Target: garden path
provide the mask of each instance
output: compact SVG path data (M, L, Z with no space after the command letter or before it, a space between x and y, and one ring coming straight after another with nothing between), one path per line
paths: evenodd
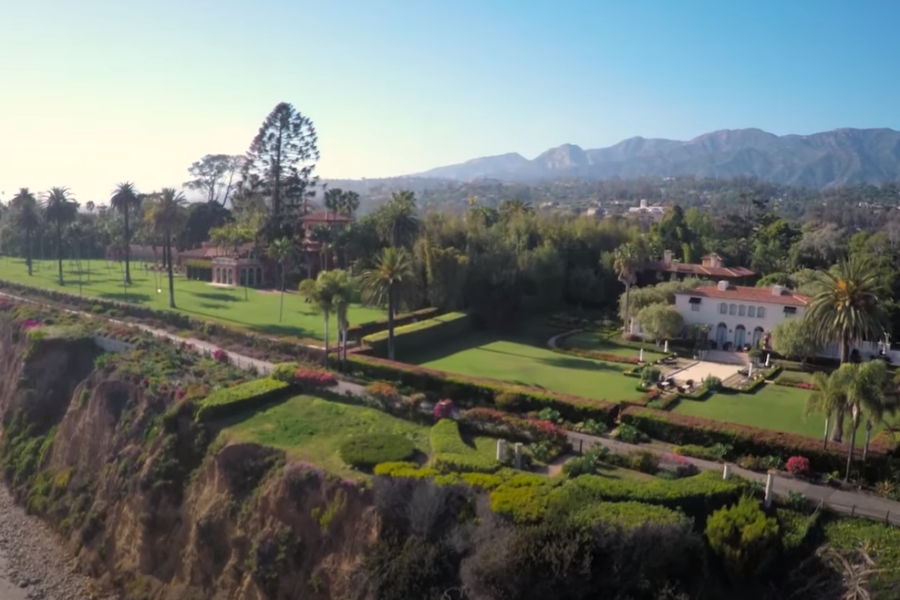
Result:
M774 493L780 496L787 496L790 491L804 494L808 499L822 504L835 512L900 525L900 503L861 492L846 491L779 476L774 476ZM629 444L610 439L569 432L568 437L573 447L579 452L599 443L618 453L625 453L637 450L646 450L659 455L671 454L669 450L662 448ZM191 344L198 353L212 354L218 347L214 344L194 338L185 338L166 331L135 323L106 319L116 323L137 328L178 343ZM240 368L248 369L253 365L260 373L269 373L274 367L273 363L234 353L229 353L230 361ZM364 386L340 379L336 392L358 395L364 394ZM732 472L751 481L765 482L767 476L732 465ZM715 462L685 457L690 462L702 470L722 470L723 465ZM0 296L34 304L43 303L0 292ZM85 312L69 311L93 318L105 318ZM555 336L547 344L555 347Z

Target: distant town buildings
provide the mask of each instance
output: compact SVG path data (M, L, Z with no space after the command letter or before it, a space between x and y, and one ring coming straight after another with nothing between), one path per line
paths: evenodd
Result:
M629 214L644 214L659 215L660 217L665 213L666 207L662 205L649 205L646 199L641 199L638 207L630 207L628 210Z

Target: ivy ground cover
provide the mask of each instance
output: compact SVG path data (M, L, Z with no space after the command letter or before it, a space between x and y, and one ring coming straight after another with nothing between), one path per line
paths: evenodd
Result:
M227 325L242 327L257 333L277 335L292 335L319 339L323 337L324 327L322 316L298 294L285 293L283 319L279 324L279 294L272 291L214 286L206 282L190 280L176 275L175 288L177 311L198 318L219 321ZM82 260L81 291L84 296L145 305L155 309L168 310L168 281L165 275L145 271L141 262L132 262L131 269L133 284L123 289L123 263L100 260ZM23 259L0 260L0 279L34 287L64 291L73 294L79 294L79 275L76 267L67 260L63 262L65 287L60 288L57 281L57 264L55 260L34 260L34 275L29 277ZM378 320L385 316L385 311L375 308L353 305L348 312L348 319L353 324ZM331 326L332 339L337 340L337 327Z
M492 379L587 397L612 401L638 398L641 394L636 391L636 380L622 375L629 365L606 362L556 353L546 347L546 338L540 343L527 336L501 336L485 332L476 332L459 338L449 343L410 355L403 355L400 347L401 360L417 365L449 372Z

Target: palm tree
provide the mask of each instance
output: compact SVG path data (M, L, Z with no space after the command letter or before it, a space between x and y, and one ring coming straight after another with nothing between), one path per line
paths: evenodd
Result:
M506 221L513 217L521 215L529 215L534 213L534 210L531 204L518 199L511 200L509 199L501 201L498 210L499 216Z
M339 357L341 361L342 370L345 364L347 353L349 321L348 320L348 313L349 307L353 300L353 294L354 288L353 283L348 273L343 270L334 270L329 273L333 282L334 296L334 305L339 332Z
M32 258L32 234L40 225L41 218L37 201L35 197L28 188L21 188L17 194L11 199L10 204L13 214L13 219L16 227L24 232L25 243L24 244L24 253L26 260L28 275L32 276L33 269Z
M625 333L630 333L630 290L635 281L637 271L640 265L640 256L637 248L634 244L626 243L618 247L614 253L614 267L619 281L625 285L624 328Z
M416 214L416 201L414 193L410 191L400 191L392 194L392 198L377 211L376 215L378 231L382 241L396 248L410 246L418 231L418 218Z
M851 255L849 259L840 261L832 270L818 272L816 283L822 286L823 291L814 297L805 317L811 325L813 334L824 343L837 341L840 346L840 362L847 363L853 342L881 337L888 319L879 297L880 289L877 273L869 261ZM842 442L844 411L839 409L836 416L832 437L833 441Z
M328 368L328 357L330 349L330 337L329 328L330 314L335 310L335 288L333 277L330 272L324 271L319 273L316 279L306 279L301 282L298 288L300 294L304 296L323 314L324 324L324 366Z
M887 367L883 361L875 360L859 365L850 363L844 364L834 373L839 385L843 391L845 399L845 412L851 416L851 422L849 426L850 438L845 476L845 481L849 479L854 452L857 432L864 414L869 422L874 425L881 423L885 411L884 400L884 390L888 380ZM870 428L867 426L867 444Z
M808 416L815 412L825 416L825 424L823 438L823 449L827 449L829 426L832 417L844 408L846 401L841 382L835 372L829 376L821 372L817 372L813 375L811 383L816 390L808 397L805 409L805 415Z
M124 223L124 248L125 270L125 284L132 284L130 273L130 249L131 233L129 225L129 215L139 207L141 202L141 197L135 190L133 182L124 182L118 184L110 200L110 204L113 209L122 214Z
M292 256L294 252L293 244L290 238L283 237L277 239L272 242L268 250L268 254L279 265L281 276L279 314L279 324L282 320L283 310L283 302L285 287L286 264Z
M415 285L413 264L410 256L405 248L390 247L383 249L375 259L373 268L367 270L362 273L360 281L363 300L367 303L372 305L387 306L388 314L388 358L393 361L395 357L394 338L394 318L398 305L407 298Z
M55 225L56 252L58 265L58 282L60 286L64 285L62 261L62 227L76 219L78 205L71 196L69 189L65 187L54 187L48 192L44 201L43 212L44 220Z
M174 279L172 253L172 239L184 222L186 216L184 209L185 200L184 195L172 188L163 188L161 192L152 197L152 201L146 212L146 218L153 233L162 236L164 241L164 259L167 266L169 287L169 308L176 308L174 293Z
M330 227L323 225L317 225L311 230L310 240L319 244L319 271L325 271L328 267L328 254L331 248L333 237L333 232Z

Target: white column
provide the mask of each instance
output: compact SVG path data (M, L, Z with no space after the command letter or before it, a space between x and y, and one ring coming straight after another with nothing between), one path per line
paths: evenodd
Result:
M503 439L498 439L496 446L496 461L502 461L505 459L506 449L506 441Z
M770 471L767 475L765 494L764 505L767 509L771 506L774 490L773 491L774 483L774 479L773 475Z
M520 470L522 467L522 443L516 443L514 448L515 452L514 464L515 468Z
M664 352L667 353L669 352L669 343L667 339L664 344Z
M641 348L639 354L639 362L644 362L644 352L643 348Z
M723 480L726 480L730 478L731 472L731 466L727 463L723 465Z

